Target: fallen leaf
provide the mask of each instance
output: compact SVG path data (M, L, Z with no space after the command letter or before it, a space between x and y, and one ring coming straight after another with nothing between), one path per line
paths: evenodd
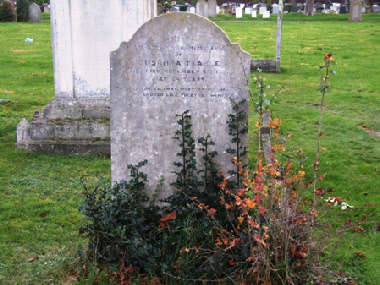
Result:
M45 217L50 214L47 212L43 212L39 214L39 217Z
M175 209L172 213L165 215L162 219L161 218L159 222L161 227L164 229L167 227L167 223L172 220L175 220L176 218L176 211Z
M359 257L367 257L361 252L354 252L354 254L355 254Z
M32 262L40 260L39 259L38 255L37 257L35 257L28 259L28 262Z

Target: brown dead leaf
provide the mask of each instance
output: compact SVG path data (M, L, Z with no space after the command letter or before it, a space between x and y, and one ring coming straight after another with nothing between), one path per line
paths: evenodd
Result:
M367 257L361 252L354 252L354 254L355 254L359 257Z
M32 262L40 260L39 259L38 255L37 257L35 257L28 259L28 262Z
M50 214L47 212L43 212L39 214L39 217L45 217Z
M357 227L353 230L356 232L362 232L365 230L361 227Z
M161 227L164 229L167 227L167 223L172 220L175 220L176 218L176 211L175 209L172 213L165 215L162 219L161 218L159 222Z

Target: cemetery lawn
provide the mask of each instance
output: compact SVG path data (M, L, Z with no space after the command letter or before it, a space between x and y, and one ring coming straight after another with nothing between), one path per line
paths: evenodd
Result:
M346 219L370 221L373 225L362 225L364 232L347 232L348 242L334 258L343 264L342 271L356 276L359 284L376 284L380 278L380 266L379 233L375 226L379 223L380 181L380 83L378 79L380 74L380 42L379 33L380 15L364 15L362 23L351 23L341 19L342 15L329 15L329 21L318 16L305 20L285 21L283 25L282 58L282 74L260 73L271 87L266 94L274 93L278 85L286 85L272 109L282 120L282 130L284 134L292 134L292 139L288 140L286 155L296 157L292 150L302 149L307 156L304 162L307 179L312 179L312 169L317 140L320 95L317 90L321 73L317 67L323 64L324 52L332 52L337 62L337 75L329 77L333 89L326 96L323 124L322 147L326 148L326 152L321 154L320 174L327 173L326 178L318 187L330 188L335 192L324 195L341 198L358 209L342 211L338 208L334 210L339 220L333 223L344 224ZM89 186L97 184L100 176L107 182L110 178L110 158L98 155L83 157L72 155L55 155L35 154L13 149L16 139L16 126L23 116L30 120L36 109L42 110L49 101L54 98L54 85L49 21L38 23L12 23L0 24L0 99L10 99L0 103L0 284L74 284L75 270L79 265L77 252L86 250L86 239L77 232L82 219L77 209L81 200L82 180L87 182ZM237 42L256 59L275 59L276 22L217 22L233 42ZM253 168L255 159L255 125L257 117L253 112L250 117L250 167ZM24 43L26 37L35 39L33 43ZM252 82L250 88L253 93L255 88ZM359 257L357 252L361 252L366 257Z

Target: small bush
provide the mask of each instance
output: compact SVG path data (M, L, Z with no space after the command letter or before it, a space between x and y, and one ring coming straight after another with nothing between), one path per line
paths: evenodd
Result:
M187 11L187 5L182 5L184 6L180 6L179 9L180 11L185 12Z
M17 3L17 21L20 22L27 22L28 20L28 14L29 4L30 4L28 0L18 0Z
M10 1L4 0L0 0L0 22L11 22L15 21L16 18L13 5Z

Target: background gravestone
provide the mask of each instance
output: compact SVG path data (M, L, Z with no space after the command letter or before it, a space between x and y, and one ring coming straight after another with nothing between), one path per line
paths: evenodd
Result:
M352 22L361 22L362 20L362 0L352 0L350 4L349 13L349 21Z
M145 22L156 16L157 0L118 0L100 1L78 0L51 0L51 26L54 72L55 88L55 98L49 102L41 115L32 119L28 127L28 138L18 137L16 147L21 148L26 148L31 151L39 151L51 153L80 153L84 154L101 152L110 153L110 135L109 124L110 108L109 104L110 88L109 52L116 49L122 41L128 41L141 25ZM19 0L18 3L26 0Z
M14 7L12 3L10 1L6 0L0 0L0 22L12 22L16 20L16 17Z
M213 23L206 19L190 13L171 13L155 18L142 26L133 36L130 41L121 43L119 49L111 53L111 172L113 181L129 180L128 164L136 164L144 159L148 159L148 165L141 170L148 175L150 194L155 188L162 174L166 178L162 196L168 196L172 191L170 184L176 179L172 171L179 170L172 164L179 159L176 155L180 150L178 141L171 139L178 128L176 115L189 110L192 116L193 134L195 140L209 134L216 143L215 149L219 154L216 159L217 167L226 173L235 166L231 163L232 155L224 152L229 148L235 148L228 133L228 114L234 113L231 107L230 98L240 101L248 98L248 80L250 72L250 55L242 50L238 44L232 44L224 32ZM244 144L248 146L248 133L242 137ZM248 102L241 106L248 113ZM203 154L198 151L198 163ZM169 33L160 33L163 29Z
M209 17L208 0L198 0L198 2L196 4L196 11L197 15L205 17Z
M217 1L215 0L208 0L208 17L217 17Z
M29 6L28 13L28 17L30 22L41 22L42 20L41 11L40 7L36 4L35 3L31 3Z

